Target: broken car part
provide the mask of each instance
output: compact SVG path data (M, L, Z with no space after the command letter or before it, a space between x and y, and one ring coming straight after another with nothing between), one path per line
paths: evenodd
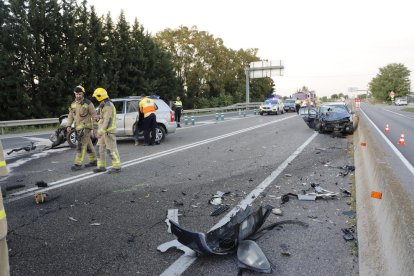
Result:
M257 211L253 213L250 206L247 206L246 209L240 209L235 215L231 217L227 223L217 228L206 233L194 232L183 228L173 221L170 221L172 233L176 236L178 241L195 251L201 254L223 255L233 253L237 248L238 242L247 238L258 230L262 225L272 210L271 206L260 207Z
M14 152L18 152L24 150L27 152L33 150L37 149L36 148L36 146L34 146L34 142L31 142L31 145L29 146L13 149L6 154L9 155Z
M217 216L225 212L229 209L229 205L221 205L223 206L219 206L219 207L214 209L210 214L210 216Z
M258 272L263 273L271 273L272 271L271 265L261 249L254 241L248 240L240 241L237 251L238 265L239 269L247 269Z

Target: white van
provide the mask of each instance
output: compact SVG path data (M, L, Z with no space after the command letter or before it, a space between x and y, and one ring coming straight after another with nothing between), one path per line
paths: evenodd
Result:
M399 106L402 105L407 105L408 103L406 98L396 98L395 103L395 105Z

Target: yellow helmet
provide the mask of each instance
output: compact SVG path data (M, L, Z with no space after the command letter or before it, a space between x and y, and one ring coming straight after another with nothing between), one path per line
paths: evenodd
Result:
M99 101L99 102L103 100L108 98L108 94L106 90L103 88L98 88L94 91L93 96L94 97Z
M74 93L80 93L81 92L85 94L85 89L81 86L79 85L74 88Z

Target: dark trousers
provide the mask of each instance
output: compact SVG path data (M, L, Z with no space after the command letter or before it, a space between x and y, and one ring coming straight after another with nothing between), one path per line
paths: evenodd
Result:
M297 114L299 113L300 106L301 105L297 104L295 106Z
M144 119L143 123L144 135L144 143L151 145L152 145L155 143L156 133L157 122L156 121L156 116L155 114L151 114L145 118Z
M180 124L180 120L181 116L182 108L176 108L175 111L175 121L176 121L179 126Z

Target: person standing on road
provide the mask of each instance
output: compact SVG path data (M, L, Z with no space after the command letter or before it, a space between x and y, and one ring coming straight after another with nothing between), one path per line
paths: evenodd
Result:
M0 188L0 276L8 276L10 272L9 269L9 265L8 250L6 238L7 234L7 225L6 214L3 203L3 198L2 193ZM0 142L0 176L7 176L8 174L1 141Z
M155 138L156 140L156 129L157 125L156 118L156 109L155 102L144 94L142 94L141 99L139 103L139 109L141 113L142 111L144 118L143 122L144 138L144 145L148 145L151 146L156 143Z
M87 151L88 157L89 163L84 166L89 167L96 166L97 162L97 158L95 149L91 140L92 129L97 127L96 123L94 123L97 116L95 108L92 102L84 97L85 91L82 86L76 86L74 90L75 97L75 101L70 105L69 109L69 113L67 123L67 133L71 132L71 126L74 120L76 131L76 138L78 141L77 146L77 150L74 162L74 165L70 168L74 171L81 170L85 155Z
M94 91L93 96L100 102L98 116L99 120L98 125L98 141L97 145L98 149L98 155L97 168L93 169L94 173L102 172L106 171L106 151L108 151L112 161L112 167L107 173L115 173L120 172L121 168L121 163L119 155L117 148L116 137L116 109L114 105L109 98L107 91L103 88L98 88Z
M301 101L298 99L296 99L295 103L295 107L297 114L299 114L299 110L301 106Z
M174 101L175 111L175 121L177 122L177 126L178 128L182 127L180 125L181 112L182 114L183 108L182 101L181 101L179 96L177 96L175 103Z

